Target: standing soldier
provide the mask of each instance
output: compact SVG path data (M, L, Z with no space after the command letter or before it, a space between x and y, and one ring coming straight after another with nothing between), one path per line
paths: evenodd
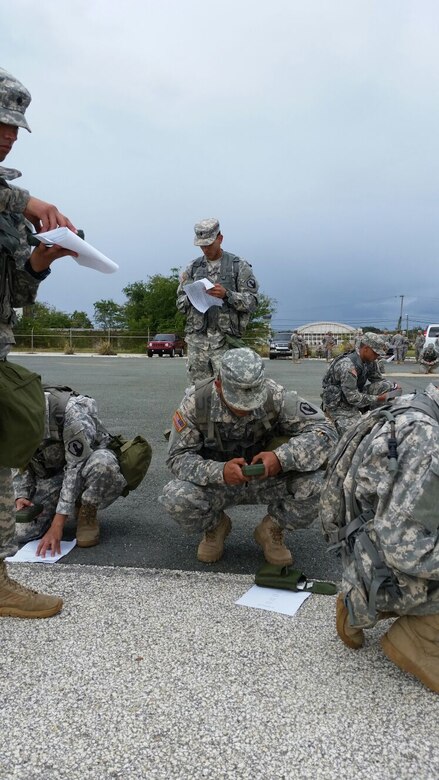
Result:
M301 356L300 353L300 343L298 334L296 329L291 335L290 340L292 356L292 362L299 362Z
M323 339L323 343L325 354L326 361L328 362L332 360L333 352L336 342L333 335L331 331L327 331L329 332L325 335Z
M396 362L399 364L403 362L403 356L404 350L405 338L402 332L398 331L391 339L390 342L394 349L394 353L396 357Z
M32 222L38 231L64 226L75 229L69 220L59 212L56 207L31 196L26 191L11 187L7 182L21 176L19 171L0 167L0 262L1 272L0 295L0 360L5 361L14 341L12 328L16 320L14 308L34 304L39 284L48 276L52 262L61 257L73 254L70 250L61 249L57 246L46 247L41 243L31 254L27 239L26 218ZM17 583L9 578L4 559L18 551L15 539L15 516L11 472L10 468L0 467L0 615L27 618L43 618L53 616L61 610L63 602L60 598L38 593ZM6 158L18 137L18 128L24 128L31 132L24 114L31 101L31 94L14 76L0 68L0 163Z
M415 358L417 363L419 362L421 354L425 341L425 337L423 334L422 330L418 329L414 344L415 348Z
M191 262L182 275L177 293L177 309L186 315L186 339L188 350L188 374L190 383L217 375L223 354L232 346L244 346L238 342L245 333L251 314L256 309L258 302L258 284L253 274L251 265L241 258L220 248L224 237L221 233L219 222L215 217L196 223L194 244L202 249L203 255ZM184 290L184 286L205 278L215 285L207 290L207 294L222 301L222 306L213 305L204 314L193 306Z

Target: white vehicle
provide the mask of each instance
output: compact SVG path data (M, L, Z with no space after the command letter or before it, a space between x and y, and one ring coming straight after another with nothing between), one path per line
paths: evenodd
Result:
M425 339L424 348L430 344L434 344L435 340L439 335L439 324L429 324L425 332Z

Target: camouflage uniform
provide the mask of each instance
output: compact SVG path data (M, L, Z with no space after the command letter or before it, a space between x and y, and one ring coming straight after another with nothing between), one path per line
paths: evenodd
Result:
M415 356L416 362L419 362L421 354L425 341L425 337L421 331L418 331L418 333L415 339L414 345L415 347Z
M439 363L439 353L433 344L429 344L425 349L422 350L418 363L422 366L425 373L432 373Z
M217 376L222 356L230 347L227 341L227 336L239 339L243 336L251 313L256 309L258 301L258 284L253 274L251 265L244 260L230 253L222 251L221 259L210 261L205 255L192 261L182 274L177 293L177 309L186 315L185 337L187 344L188 376L191 383L212 376ZM207 278L214 284L219 283L226 287L228 291L222 306L212 306L203 314L192 306L183 287L201 278ZM218 220L203 220L200 225L212 223L213 227L212 237L220 232ZM211 239L201 242L196 239L194 243L198 246L207 245Z
M337 439L335 430L318 408L270 379L266 379L267 401L244 417L237 417L224 402L211 381L210 416L222 444L209 442L197 415L195 387L189 388L175 415L170 441L167 463L176 478L165 486L159 500L173 518L188 532L207 530L218 526L224 507L245 504L268 504L268 512L282 528L299 528L309 526L316 517L324 464ZM254 455L272 448L282 467L282 472L276 477L252 479L244 485L229 485L225 483L223 473L225 462L235 457L244 457L249 462ZM272 441L278 436L287 437L283 443ZM240 375L245 382L245 365ZM250 350L235 350L244 353Z
M354 456L351 467L343 483L347 509L347 523L352 519L349 510L354 468L358 457L359 466L355 476L355 495L361 510L371 506L375 513L365 526L369 538L377 548L383 561L391 570L397 590L382 588L377 591L376 606L379 613L394 612L398 615L425 615L439 612L439 524L437 508L439 497L439 422L420 410L409 407L416 395L407 395L397 399L395 406L407 406L407 411L396 416L396 434L398 453L398 470L393 474L388 467L388 442L390 434L390 425L387 421L372 441L363 440ZM368 615L368 601L370 584L373 578L372 562L364 547L356 542L353 555L343 572L343 592L348 595L352 611L351 620L353 625L366 627L374 624L375 620ZM439 390L431 383L424 393L439 406Z
M376 397L391 390L393 386L393 382L384 379L376 361L368 363L362 361L358 349L334 360L323 378L322 407L327 414L335 423L338 433L341 435L361 417L361 413L378 405Z
M6 271L5 283L0 290L0 360L5 360L12 346L15 342L12 329L16 321L14 308L34 304L39 284L50 272L35 273L29 264L30 248L27 242L26 223L23 213L30 196L26 191L10 187L7 182L22 175L17 171L0 166L0 217L4 218L10 226L17 230L19 237L13 257L0 246L0 264ZM10 469L0 467L0 560L15 553L17 549L15 542L15 516L13 510L13 495Z
M291 345L292 357L293 362L299 361L301 357L301 346L299 338L296 330L291 334L290 341Z
M333 350L336 345L336 342L332 334L333 333L327 333L323 338L322 342L324 347L325 357L328 363L332 358Z
M20 542L43 535L51 523L55 513L73 517L80 501L102 509L114 502L121 494L127 482L122 475L115 454L106 448L110 440L110 435L99 420L96 400L82 395L72 395L66 405L63 425L59 432L50 427L51 407L55 400L50 393L46 393L46 437L24 471L13 470L13 484L16 499L23 498L45 505L43 512L34 524L15 524Z
M404 351L406 340L405 336L401 333L396 333L391 339L390 343L394 346L395 353L397 362L399 363L403 362L405 356Z

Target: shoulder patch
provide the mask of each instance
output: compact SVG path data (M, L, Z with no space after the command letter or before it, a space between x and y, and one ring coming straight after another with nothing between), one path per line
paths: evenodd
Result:
M83 454L84 448L84 443L80 440L73 440L68 443L67 448L68 452L75 457L79 457Z
M318 414L319 414L319 410L307 402L302 401L299 405L299 412L305 416L312 416Z
M174 413L173 420L173 424L177 432L180 433L186 426L187 428L187 423L179 411L178 410Z
M247 287L251 289L255 289L256 287L256 281L254 277L250 277L247 281Z

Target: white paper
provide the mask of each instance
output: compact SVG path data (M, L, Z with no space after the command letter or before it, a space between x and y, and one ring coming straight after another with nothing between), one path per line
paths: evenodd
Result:
M196 309L202 313L205 313L211 306L222 306L224 301L220 298L216 298L207 294L206 289L210 289L215 286L209 279L203 278L183 287L191 303Z
M307 592L303 593L280 589L262 587L255 585L236 602L234 602L238 605L261 609L291 616L295 614L303 603L311 594Z
M36 238L45 244L55 244L64 248L69 249L78 253L78 257L73 258L78 264L92 268L103 273L112 273L118 270L119 266L111 260L66 227L61 227L47 232L35 234Z
M4 560L11 563L23 562L32 563L54 563L69 553L76 546L76 539L69 541L61 541L61 554L52 555L50 550L46 552L46 557L37 556L36 553L38 546L41 540L37 539L29 542L22 547L14 556L8 557Z

